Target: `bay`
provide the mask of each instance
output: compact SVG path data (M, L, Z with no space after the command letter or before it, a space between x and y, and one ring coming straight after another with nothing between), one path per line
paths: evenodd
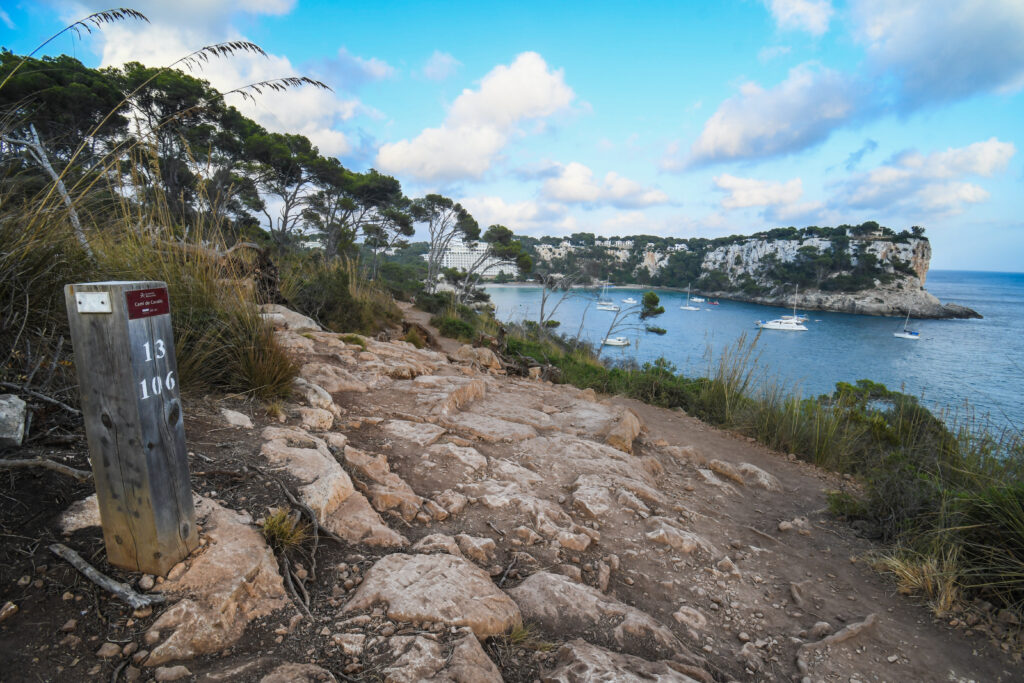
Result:
M892 335L903 327L903 319L810 311L807 332L757 331L755 320L774 318L793 311L720 299L718 306L699 304L700 311L679 310L687 294L656 289L667 312L649 322L668 331L662 336L635 329L614 332L630 338L629 347L604 347L601 357L614 361L634 360L641 363L664 357L689 376L703 375L721 352L744 335L756 342L754 354L765 376L779 379L793 392L808 396L831 392L838 381L853 382L863 377L920 397L927 407L945 414L950 421L969 419L989 421L995 430L1024 428L1024 283L1024 274L959 271L931 271L926 288L943 301L967 305L985 316L980 320L911 320L911 328L921 332L919 340L904 340ZM563 302L554 318L561 322L558 332L597 343L607 335L614 313L595 309L597 290L579 290ZM541 298L539 286L487 285L499 321L536 320ZM631 288L608 288L610 298L620 304L628 296L640 301L643 290Z

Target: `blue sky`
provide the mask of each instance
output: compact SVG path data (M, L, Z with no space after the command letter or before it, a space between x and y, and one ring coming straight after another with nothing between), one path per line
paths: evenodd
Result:
M328 82L334 93L310 90L265 96L255 105L232 102L271 129L302 133L353 169L378 168L399 178L409 196L438 191L463 202L483 225L500 222L523 234L558 235L576 232L714 237L788 225L831 225L875 220L898 230L922 224L933 240L933 267L1020 271L1024 240L1024 6L1020 0L725 0L716 3L670 2L365 3L280 0L147 0L135 4L153 23L112 25L81 40L65 37L48 46L48 53L71 53L91 65L117 64L131 59L162 66L205 44L238 38L254 40L270 58L241 57L213 62L200 74L223 90L277 75L307 74ZM25 53L62 26L105 4L14 1L0 9L0 44Z

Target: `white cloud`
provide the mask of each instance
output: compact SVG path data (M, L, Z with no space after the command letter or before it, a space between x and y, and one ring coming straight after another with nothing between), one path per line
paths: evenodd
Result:
M7 28L12 30L16 28L15 24L11 19L9 15L0 7L0 20Z
M717 188L729 193L721 202L722 207L728 209L755 207L763 207L792 204L801 198L803 193L802 178L795 178L786 182L776 182L738 177L727 174L716 176L713 180Z
M768 157L802 150L826 139L831 132L864 112L862 87L844 74L808 63L791 69L786 80L775 87L767 90L752 81L742 85L737 95L724 101L706 123L699 137L693 144L687 158L681 157L670 147L662 163L664 170L682 170L688 167L724 161Z
M230 24L231 16L239 12L270 14L287 13L294 5L294 0L232 0L221 2L202 0L183 0L173 3L151 1L132 4L150 18L151 24L132 22L109 24L93 35L100 43L102 66L120 65L129 61L138 61L149 66L166 66L205 45L230 40L245 39ZM265 91L252 102L235 95L227 99L242 112L270 130L285 133L300 133L308 137L325 155L345 155L353 149L349 136L338 128L339 124L352 119L362 108L358 100L308 86L280 92ZM302 73L285 56L276 55L262 56L244 53L224 58L212 58L192 74L208 81L222 93L251 83ZM96 11L97 7L77 5L71 11L77 16ZM367 69L381 71L380 63L372 59L363 61Z
M422 72L424 77L430 80L437 81L442 81L454 74L462 64L454 57L451 54L435 50L423 67Z
M990 177L1005 170L1017 150L1013 144L993 139L926 155L915 152L908 152L897 156L889 162L867 172L855 175L841 185L832 203L839 206L867 209L901 208L933 213L959 213L968 204L976 204L988 199L989 193L983 188L964 179L969 176Z
M494 196L465 197L459 201L483 227L495 224L502 224L517 232L543 231L565 219L565 208L555 204L537 202L530 200L514 202L506 202L502 197Z
M781 46L770 46L762 48L758 53L758 60L763 63L788 54L792 51L789 46L779 45Z
M1011 90L1024 85L1024 3L1018 0L878 0L856 0L851 7L856 36L866 47L870 63L878 72L894 75L898 86L897 103L905 111L927 104L956 100L980 92Z
M650 206L668 203L669 198L663 191L645 187L638 183L613 172L608 172L602 181L595 180L592 170L581 163L572 162L562 168L558 175L545 181L542 191L549 198L560 202L593 205L611 205L621 208Z
M421 180L449 180L479 177L490 168L496 158L522 123L541 120L569 107L575 95L566 84L561 70L550 70L540 54L528 52L519 55L512 64L495 66L481 81L477 90L465 89L453 103L444 122L439 127L426 129L415 138L382 145L377 156L377 166L391 173L409 175Z
M356 87L366 82L389 79L396 75L396 69L385 61L375 57L365 58L350 54L345 47L341 47L336 57L325 62L325 66L333 81L330 85L335 88L341 87L350 88Z
M827 32L829 23L834 11L831 4L830 0L764 0L779 28L789 30L802 30L816 36L820 36Z

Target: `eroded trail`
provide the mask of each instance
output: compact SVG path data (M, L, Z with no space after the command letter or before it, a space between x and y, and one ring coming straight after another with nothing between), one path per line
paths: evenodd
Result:
M858 560L871 546L825 514L824 489L840 485L831 476L678 413L533 380L505 377L491 352L465 347L450 356L399 342L365 341L365 350L282 311L277 336L303 364L296 394L302 405L286 406L286 422L234 429L252 465L287 486L341 544L322 538L318 566L282 569L251 525L253 515L226 510L232 503L201 498L203 549L153 588L182 598L147 627L134 669L182 663L214 680L331 680L329 670L351 679L398 681L781 680L842 681L1020 680L1019 669L1000 651L937 623ZM295 607L292 590L310 595L309 615ZM96 522L83 504L72 527Z

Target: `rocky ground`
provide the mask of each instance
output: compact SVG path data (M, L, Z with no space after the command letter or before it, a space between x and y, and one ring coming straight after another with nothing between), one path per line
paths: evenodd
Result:
M873 545L827 514L823 491L849 482L675 412L527 378L509 378L491 351L450 344L435 351L368 339L354 345L283 309L271 312L279 338L302 364L293 404L284 404L274 416L236 399L192 398L185 408L201 547L165 577L142 576L106 566L95 503L86 486L54 472L17 470L3 474L0 553L0 654L1 680L462 681L984 681L1022 680L1017 625L1012 617L986 610L941 620L897 591L864 562ZM45 548L60 539L101 570L144 594L167 596L164 604L133 610L92 584ZM279 507L316 524L317 536L291 547L268 547L260 527ZM38 453L83 468L84 443Z

